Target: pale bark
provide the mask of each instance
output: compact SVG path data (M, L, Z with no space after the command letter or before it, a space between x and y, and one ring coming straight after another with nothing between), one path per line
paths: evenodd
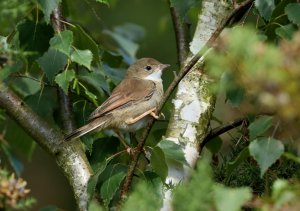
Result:
M179 166L172 163L168 163L168 174L166 182L175 185L189 177L190 169L194 167L199 157L199 143L205 138L209 131L209 124L214 108L214 97L208 89L209 79L201 73L200 68L202 61L199 61L197 65L187 74L179 84L175 98L173 100L174 107L166 134L166 139L174 142L182 147L188 166ZM202 11L198 18L198 21L194 36L190 45L190 50L192 55L199 53L210 39L224 20L229 15L231 6L228 2L217 0L202 0ZM160 210L172 210L171 204L172 194L172 190L166 190L165 192L163 208Z
M68 143L63 143L64 136L61 131L50 125L29 108L22 99L17 96L12 90L0 82L0 107L6 110L7 115L16 121L42 148L55 157L56 161L66 176L73 190L78 206L80 210L87 210L88 201L89 197L87 191L87 187L89 179L93 173L91 168L85 155L85 153L80 143L75 141Z

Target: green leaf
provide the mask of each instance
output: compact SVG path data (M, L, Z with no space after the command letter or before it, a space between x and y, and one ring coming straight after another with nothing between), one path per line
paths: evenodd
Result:
M226 95L226 99L229 100L230 104L235 107L238 107L243 100L245 91L241 86L237 84L235 77L233 74L226 72L221 75L220 88L221 90L225 90Z
M87 89L83 90L85 91L85 95L96 105L98 105L97 102L97 96L95 95Z
M214 183L212 179L212 173L210 165L206 156L198 160L196 171L193 172L189 182L183 180L177 187L173 193L172 207L174 211L180 211L184 210L195 211L200 211L215 210L213 203L213 185Z
M104 30L103 33L108 35L112 37L118 44L118 46L119 44L118 53L122 55L126 62L129 64L133 63L136 59L136 54L139 47L139 45L133 41L119 34L108 30Z
M223 142L221 138L218 136L214 138L208 142L205 146L210 152L214 154L218 153L221 148Z
M118 139L113 137L104 137L106 138L102 138L96 139L98 140L94 142L92 151L91 155L88 155L88 159L95 173L96 172L102 168L102 163L109 157L114 153L115 153L120 143Z
M167 140L163 140L159 142L158 146L162 149L166 159L172 160L180 163L188 165L185 158L184 154L180 145L177 144L172 141Z
M287 152L286 152L282 155L285 157L288 159L289 159L295 162L300 163L300 157L297 156L291 153Z
M294 23L298 25L300 25L300 4L298 3L291 3L287 5L285 9L285 13L287 14L289 20Z
M109 0L96 0L96 2L102 3L107 5L108 7L109 5Z
M104 180L101 186L100 190L100 194L103 199L105 204L108 205L116 193L119 189L121 184L127 173L127 169L122 166L118 164L114 165L110 165L109 168L106 168L105 173L107 175L106 180Z
M293 34L297 31L297 29L293 24L290 24L286 25L276 28L275 33L280 37L284 39L291 40L293 38Z
M235 169L237 169L238 166L249 157L250 153L249 152L249 148L247 147L245 147L234 160L227 163L226 166L226 175L229 176L230 176Z
M5 120L5 124L0 124L0 131L6 131L5 135L5 139L8 141L11 148L18 153L20 153L25 156L28 161L30 161L36 146L36 144L30 136L14 121L8 118Z
M40 3L41 8L44 13L44 17L47 24L49 24L50 20L50 16L54 9L58 7L58 6L61 1L62 0L38 0L39 5Z
M196 5L197 2L201 2L198 0L170 0L170 7L174 7L177 11L178 12L181 19L185 19L186 16L189 10L195 5Z
M4 153L8 159L9 162L11 166L14 170L17 176L19 177L21 174L24 168L23 164L22 163L16 156L13 152L10 146L5 142L1 142L0 145ZM1 139L0 141L2 141Z
M33 95L38 92L41 88L41 83L37 81L30 78L14 78L12 82L12 85L14 89L15 90L20 94L25 97L32 95Z
M45 73L47 77L50 81L53 81L55 77L55 76L59 71L63 70L68 61L68 57L64 54L55 49L51 48L49 48L49 50L41 57L37 60L38 63L41 68Z
M137 185L136 189L132 192L126 201L122 209L124 211L132 211L136 210L151 211L160 210L162 203L162 199L156 196L152 188L147 184L144 182L142 182Z
M227 89L226 96L232 106L237 107L240 105L244 98L245 92L244 88L242 87L237 87L239 86L232 88L228 90Z
M163 195L163 183L160 177L156 173L149 171L145 171L144 174L144 176L148 185L153 189L153 191L157 196L162 197Z
M4 80L10 76L10 74L17 72L23 65L23 63L19 61L16 62L10 65L6 65L5 67L1 69L0 74L0 82Z
M248 128L249 130L250 141L253 140L257 137L261 135L269 129L272 125L272 123L273 117L269 116L262 116L250 124Z
M52 205L48 205L48 206L40 208L38 211L59 211L60 209L56 206Z
M90 85L91 86L101 94L103 94L103 91L107 92L105 93L110 93L110 89L106 77L105 79L104 73L97 70L95 70L91 72L85 71L79 71L77 78L81 81Z
M263 138L257 139L250 143L249 148L250 155L257 161L261 170L261 177L264 177L263 176L266 171L276 160L280 158L284 151L284 146L281 141L271 138L272 137L267 138Z
M89 211L104 211L105 210L95 198L94 201L93 199L89 205L88 210Z
M250 200L252 196L250 188L243 187L241 188L232 188L226 187L222 185L215 185L214 188L214 198L217 211L225 211L223 210L237 211L241 210L243 204L249 200Z
M89 195L89 199L90 201L93 197L98 180L98 179L100 175L105 169L107 165L107 162L105 161L103 162L99 165L98 164L98 168L96 172L93 176L91 176L88 182L87 191Z
M91 64L93 57L93 55L91 51L89 50L81 50L74 48L74 50L71 54L71 59L72 61L84 66L90 70L91 68Z
M38 23L38 24L32 21L25 21L20 24L17 27L19 34L18 32L19 37L20 47L27 51L37 52L40 53L36 55L33 56L35 57L40 56L38 55L44 53L49 47L49 41L53 34L54 33L52 28L50 25L42 24Z
M161 177L162 181L165 181L166 178L168 173L168 167L166 163L165 156L163 150L159 147L157 146L153 148L151 156L150 161L153 171L159 175Z
M64 71L56 76L55 78L55 82L61 87L65 94L68 94L68 90L70 82L75 78L75 72L72 68L71 70L67 69L69 70Z
M41 117L45 119L48 123L54 123L53 114L58 105L57 100L57 95L56 90L53 89L53 87L44 87L42 91L26 97L25 101L29 107Z
M65 30L57 34L52 38L51 38L50 42L50 46L55 49L56 49L61 52L67 55L67 56L71 56L70 55L71 46L73 42L73 32L68 30Z
M262 17L266 20L270 20L270 18L274 9L275 9L275 5L274 0L255 0L255 5L259 12Z
M73 44L76 48L81 49L87 49L91 51L93 55L93 60L97 63L99 63L100 58L98 46L94 40L92 38L81 26L77 25L74 25L76 26L71 28L71 29L73 32L74 36L74 40Z

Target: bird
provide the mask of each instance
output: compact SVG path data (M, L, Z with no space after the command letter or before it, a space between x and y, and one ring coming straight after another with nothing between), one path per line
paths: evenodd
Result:
M156 114L157 108L163 96L162 71L171 65L167 64L164 64L152 58L141 58L131 65L130 65L124 78L115 88L109 98L105 101L91 113L88 119L88 123L66 135L64 140L68 141L79 138L84 135L90 132L101 131L104 129L112 129L118 132L134 132L146 126L151 119L152 118L159 119Z

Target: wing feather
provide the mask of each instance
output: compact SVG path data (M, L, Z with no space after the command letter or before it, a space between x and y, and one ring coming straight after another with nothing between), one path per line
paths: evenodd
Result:
M125 107L128 105L134 104L136 102L142 100L146 100L150 98L151 98L155 89L155 83L149 80L145 80L134 78L127 78L129 79L124 79L114 90L109 98L90 115L89 120L92 120L96 118L100 117L109 113L115 109L121 107Z

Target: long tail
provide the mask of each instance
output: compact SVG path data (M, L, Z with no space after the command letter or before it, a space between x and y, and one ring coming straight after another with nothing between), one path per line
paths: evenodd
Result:
M79 128L75 130L69 134L65 136L64 141L69 141L80 137L92 131L97 129L100 130L106 126L107 119L103 118L98 118Z

